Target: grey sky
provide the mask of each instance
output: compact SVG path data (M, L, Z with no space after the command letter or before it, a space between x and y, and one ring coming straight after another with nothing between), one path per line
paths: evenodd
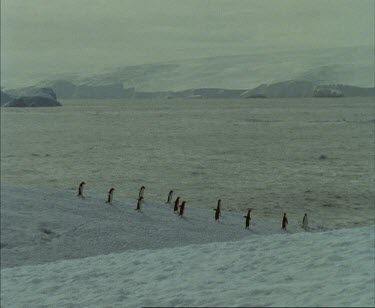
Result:
M14 80L18 78L49 73L94 71L109 67L190 58L224 55L247 54L260 47L279 49L297 49L365 45L374 45L374 0L264 0L254 1L226 0L188 0L184 1L132 0L1 0L1 51L2 79L7 80Z

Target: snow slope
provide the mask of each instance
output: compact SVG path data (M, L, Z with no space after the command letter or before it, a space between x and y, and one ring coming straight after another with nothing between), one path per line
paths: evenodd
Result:
M280 230L280 218L273 221L259 221L254 210L251 231L244 230L243 214L223 212L221 223L214 223L212 209L190 209L187 202L186 217L181 219L174 214L170 206L159 202L147 202L147 188L145 193L146 200L142 213L134 212L135 201L115 200L113 207L104 203L105 195L86 190L87 199L76 198L75 191L62 191L10 186L2 184L1 220L2 264L1 277L1 307L128 307L153 306L371 306L375 305L374 240L374 226L321 232L305 232L300 229L298 223L291 221L287 233ZM314 228L314 217L309 218Z
M81 199L76 196L77 191L62 191L50 189L42 189L2 185L1 196L1 247L2 267L9 267L44 263L64 259L79 258L133 249L152 249L224 241L240 240L254 234L268 234L281 233L282 212L278 220L266 222L256 219L256 211L254 211L251 231L245 230L245 220L243 216L247 213L235 213L223 212L220 223L214 222L214 214L215 202L207 209L189 208L189 199L186 199L185 215L182 219L173 213L173 205L167 205L162 202L150 202L147 198L147 188L141 214L135 211L137 192L134 192L134 200L118 200L115 190L113 206L104 203L107 197L106 192L100 194L85 189L86 199ZM287 232L302 232L298 222L291 221ZM181 193L181 201L185 200ZM222 209L225 211L225 202Z
M34 266L22 266L2 270L2 286L1 295L2 307L130 307L153 306L337 306L374 306L374 230L372 226L351 230L343 230L320 233L303 233L288 235L283 234L250 238L236 242L215 243L151 250L139 250L74 260L67 260Z

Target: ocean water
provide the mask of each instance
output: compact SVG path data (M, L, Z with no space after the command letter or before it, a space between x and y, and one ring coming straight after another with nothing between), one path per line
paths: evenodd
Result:
M187 207L214 208L218 198L222 200L222 210L244 212L248 208L254 208L253 218L281 218L284 211L290 220L302 220L304 213L309 214L309 223L326 228L362 226L374 224L375 211L374 207L375 195L374 143L375 105L373 98L298 98L292 99L226 100L157 100L133 101L111 100L62 100L63 108L1 108L1 179L3 183L24 186L60 188L71 194L81 181L86 181L85 194L102 193L104 200L110 187L115 187L114 200L136 199L140 185L146 186L145 201L165 201L170 188L175 191L174 198L178 196L187 201Z

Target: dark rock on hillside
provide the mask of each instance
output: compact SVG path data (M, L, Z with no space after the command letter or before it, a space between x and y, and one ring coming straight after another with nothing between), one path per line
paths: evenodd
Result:
M130 87L132 88L124 89L123 92L123 96L124 94L123 98L134 98L134 97L136 93L136 91L134 87Z
M332 94L329 96L333 96L360 97L371 97L375 96L375 87L366 88L347 85L337 84L335 84L331 85L320 85L314 88L314 96L324 96L321 94Z
M342 97L344 96L342 92L339 90L324 86L319 87L321 88L315 88L314 91L313 96L316 97Z
M61 106L61 105L57 100L52 97L47 95L42 95L44 96L24 96L16 98L2 106L5 107L50 107Z
M251 95L244 97L247 98L259 98L263 99L267 98L267 96L260 94L253 94L255 95Z
M48 87L41 87L31 86L33 87L28 87L16 89L12 89L7 91L8 94L16 98L19 97L32 97L36 96L47 97L51 97L56 100L57 98L56 94L52 88Z
M193 91L193 95L202 96L200 97L209 98L239 98L241 94L243 94L246 90L229 89L213 88L201 88L199 89L194 89Z
M161 92L134 92L134 94L132 98L137 99L167 99L173 98L177 97L175 96L169 92L163 91L159 91Z
M53 89L49 88L41 88L39 92L34 95L37 96L49 96L55 99L56 100L57 100L57 96Z
M16 97L9 100L4 104L1 105L4 107L44 107L61 106L61 104L57 101L57 97L53 89L46 87L29 87L23 88L10 90L7 92Z
M171 92L159 92L165 94L167 98L198 98L209 99L213 98L218 99L241 98L239 96L247 90L230 89L214 88L199 88L197 89L191 89L179 91Z
M0 91L1 93L0 105L2 106L7 103L11 101L12 99L13 101L13 97L12 97L6 93L2 91Z
M311 97L313 94L313 83L308 81L296 81L292 80L290 81L280 82L268 85L267 84L263 84L251 90L244 92L240 97L246 98L257 97L261 96L262 97Z

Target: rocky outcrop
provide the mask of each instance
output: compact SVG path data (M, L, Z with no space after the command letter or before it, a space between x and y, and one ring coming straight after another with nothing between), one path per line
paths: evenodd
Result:
M314 88L314 96L317 97L322 97L326 96L331 97L338 97L342 96L349 97L371 97L375 96L375 87L369 88L359 87L347 85L337 84L333 84L335 85L320 85Z
M201 88L199 89L194 89L193 91L193 95L196 95L201 96L207 98L239 98L241 94L245 92L246 90L227 89L215 88Z
M51 97L56 100L57 98L56 94L52 88L48 87L41 87L31 86L33 87L29 87L14 89L7 90L7 93L12 96L16 98L26 96L24 97L42 96L46 96Z
M2 106L11 101L12 99L13 101L13 97L12 97L6 93L2 91L0 91L1 93L0 105Z
M61 106L61 105L57 100L50 96L46 95L42 96L24 96L16 98L2 106L5 107L50 107Z
M313 94L313 84L308 81L296 81L292 80L290 81L280 82L268 85L267 84L263 84L251 90L245 92L240 96L244 98L273 97L311 97Z
M344 96L342 92L340 90L331 88L326 86L322 86L318 88L315 88L314 91L313 96L316 97L342 97Z
M48 107L61 106L61 104L57 101L57 97L53 89L44 87L43 88L33 87L27 87L29 88L24 88L11 90L7 93L11 93L16 98L12 98L2 105L4 107Z

